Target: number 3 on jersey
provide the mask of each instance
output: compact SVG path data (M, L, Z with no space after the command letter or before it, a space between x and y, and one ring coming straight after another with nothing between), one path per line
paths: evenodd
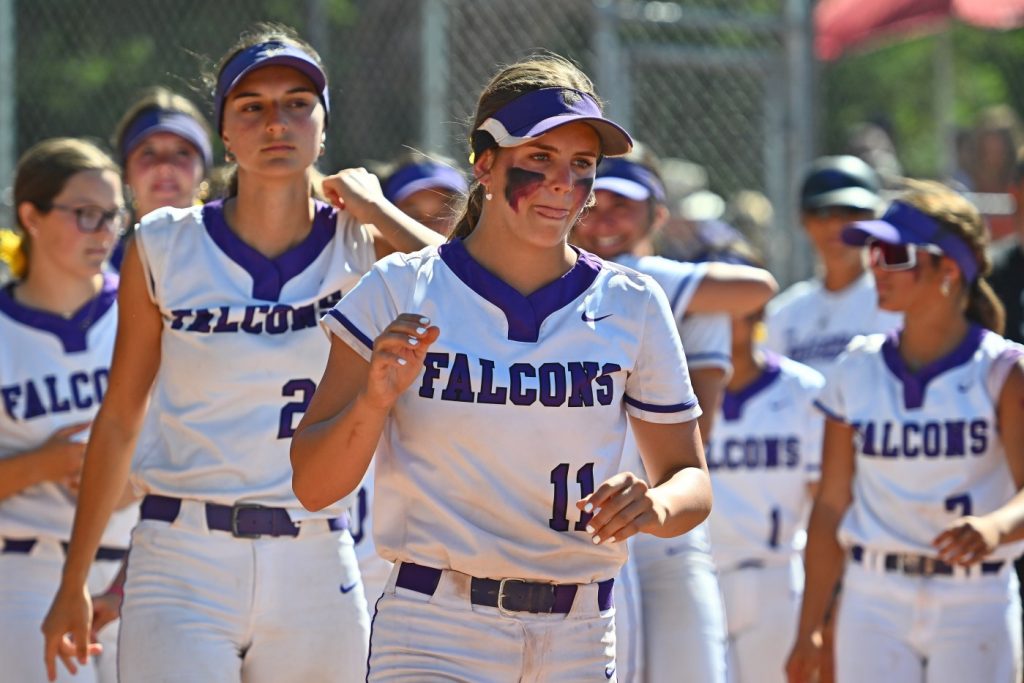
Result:
M292 438L298 421L307 409L316 388L315 381L308 379L294 379L287 382L282 389L282 397L295 397L296 400L285 403L281 410L279 421L278 439Z
M570 464L564 463L559 465L551 471L550 480L554 487L554 495L552 507L552 518L548 520L550 528L557 531L569 531L569 521L567 517L568 507L568 480L570 468ZM593 463L587 463L576 472L576 480L580 488L580 500L594 492L594 487ZM590 513L581 513L579 521L574 526L575 531L585 531L588 521L594 516Z

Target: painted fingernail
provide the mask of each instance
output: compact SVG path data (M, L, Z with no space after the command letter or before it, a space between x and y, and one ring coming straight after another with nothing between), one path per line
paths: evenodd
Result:
M418 345L419 341L419 340L413 337L409 337L408 340L409 345L414 346Z
M426 325L429 324L430 320L429 318L424 316L425 317L420 317L419 321L422 325Z
M585 512L589 513L593 511L594 507L592 503L588 502L584 507L584 512Z
M609 537L606 542L609 543L613 543L617 540L616 539L613 535L612 537Z
M397 361L398 364L403 366L407 364L407 363L406 359L402 358L398 358Z
M593 534L595 530L594 529L591 525L587 525L586 528L586 532L589 533Z
M423 327L419 327L415 330L417 334L424 334L427 330L427 328Z
M593 542L595 545L601 543L601 538L598 536L594 536L593 538Z

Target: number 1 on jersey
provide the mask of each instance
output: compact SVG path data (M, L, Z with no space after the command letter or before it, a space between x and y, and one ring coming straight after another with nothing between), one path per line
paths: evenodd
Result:
M554 486L554 495L552 507L552 518L548 520L550 528L557 531L568 531L569 527L568 512L568 479L570 467L569 463L563 463L551 470L550 481ZM587 463L577 471L576 480L580 488L580 500L594 492L594 487L593 463ZM592 513L585 513L581 512L579 521L573 526L575 531L585 531L587 525L592 517Z

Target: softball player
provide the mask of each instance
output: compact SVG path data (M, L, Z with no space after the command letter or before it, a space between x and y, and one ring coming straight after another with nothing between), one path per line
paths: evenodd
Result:
M462 198L468 190L468 184L463 173L444 161L418 153L411 153L398 160L392 167L386 179L382 181L382 189L385 197L413 219L443 235L450 234L457 217L453 209L455 201Z
M107 400L98 415L86 459L79 510L61 588L45 624L48 667L55 669L54 656L84 658L89 609L81 587L100 528L110 512L110 490L125 480L150 388L158 432L133 465L147 493L133 537L122 615L119 672L124 681L227 681L250 680L298 681L363 680L369 619L342 502L313 515L302 510L291 491L287 452L289 439L314 390L316 377L327 357L316 322L388 248L356 215L386 226L386 212L401 214L376 194L365 172L334 177L324 184L329 195L345 194L345 212L311 200L310 173L322 149L329 106L326 78L316 52L284 27L268 26L246 35L221 63L215 90L216 121L229 156L237 161L237 192L226 200L187 209L163 209L145 217L127 251L121 293L122 319ZM421 248L437 235L415 223L407 232L401 219L390 226L388 241L396 247Z
M774 291L774 282L767 272L749 267L683 263L650 255L650 239L667 217L664 188L656 171L656 158L647 149L601 163L595 183L596 204L573 232L576 243L594 253L652 276L669 297L681 336L696 395L706 409L700 420L702 436L706 437L729 370L729 318L725 315L689 315L693 308L720 305L719 310L742 315L763 304ZM629 680L669 680L679 672L678 663L684 659L690 680L725 680L725 623L704 525L684 536L668 540L640 536L630 543L630 556L623 574L637 579L624 582L632 591L619 591L629 609L618 610L616 620L619 637L619 671L630 676ZM624 469L639 468L639 457L634 450Z
M165 206L185 208L199 203L206 193L207 185L204 179L212 167L211 133L208 125L198 108L189 100L162 87L155 87L143 93L128 109L117 126L113 139L124 171L124 178L134 215L138 218ZM111 258L111 264L118 269L123 259L125 242L121 240Z
M545 55L514 64L497 74L481 95L472 136L476 182L452 240L440 248L382 261L323 320L332 335L331 360L293 442L294 487L301 501L314 510L355 489L379 441L374 532L380 553L397 563L375 611L369 680L616 680L612 583L626 555L624 540L640 531L670 536L685 532L707 517L709 490L695 420L699 413L666 297L651 279L566 245L566 236L590 197L597 158L627 153L632 143L623 129L603 118L588 78L563 59ZM619 473L629 414L653 487L632 473ZM359 456L339 459L334 454L340 442L358 448Z
M827 417L822 481L809 524L806 563L807 583L796 640L787 666L791 682L809 680L816 654L811 632L820 621L826 601L845 564L844 599L836 628L836 672L838 681L1019 681L1021 674L1020 602L1011 561L1020 551L1024 528L1024 349L990 330L1002 328L1001 311L983 276L990 267L983 221L967 200L936 183L913 182L903 199L893 203L881 220L854 223L842 232L847 244L867 244L882 308L904 312L906 325L897 333L856 338L838 361L819 402Z
M842 243L839 234L844 225L853 220L872 218L880 206L878 175L865 162L853 156L822 157L813 163L805 176L801 191L801 220L815 250L821 270L821 276L794 284L769 304L766 317L767 335L765 346L781 355L810 366L827 376L830 366L855 335L890 331L900 324L900 315L879 309L872 276L864 264L861 250Z
M31 248L25 250L27 274L0 290L0 396L4 405L0 415L0 655L4 680L33 683L45 680L46 672L38 656L43 643L37 627L60 580L64 551L70 536L79 478L89 426L106 390L117 321L116 276L104 276L100 270L126 221L117 166L105 153L86 141L65 138L43 141L24 154L15 172L14 195L18 224ZM93 567L86 580L90 592L105 591L127 551L129 533L138 515L132 508L117 512L102 532ZM117 625L111 625L97 633L104 654L80 669L77 680L115 682ZM122 497L121 508L132 500L112 488L112 501Z
M713 556L723 597L728 628L730 680L734 683L784 681L785 656L795 626L803 580L798 562L803 540L796 539L805 522L811 485L819 476L823 418L812 404L824 384L824 377L809 367L758 349L755 331L760 324L761 312L733 319L732 332L733 373L716 420L715 433L706 450L717 505L709 519Z

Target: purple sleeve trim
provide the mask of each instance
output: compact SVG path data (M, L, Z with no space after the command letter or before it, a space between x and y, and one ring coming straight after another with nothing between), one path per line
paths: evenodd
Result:
M369 349L373 350L373 341L367 336L353 323L345 316L335 309L330 309L327 314L335 319L363 344Z
M655 413L670 413L687 411L697 406L697 401L695 398L689 401L683 403L671 405L660 405L645 403L632 398L624 394L624 401L629 405L642 410Z
M827 417L840 422L846 423L847 421L845 418L832 411L828 408L819 400L815 400L813 404L816 408L826 415Z

